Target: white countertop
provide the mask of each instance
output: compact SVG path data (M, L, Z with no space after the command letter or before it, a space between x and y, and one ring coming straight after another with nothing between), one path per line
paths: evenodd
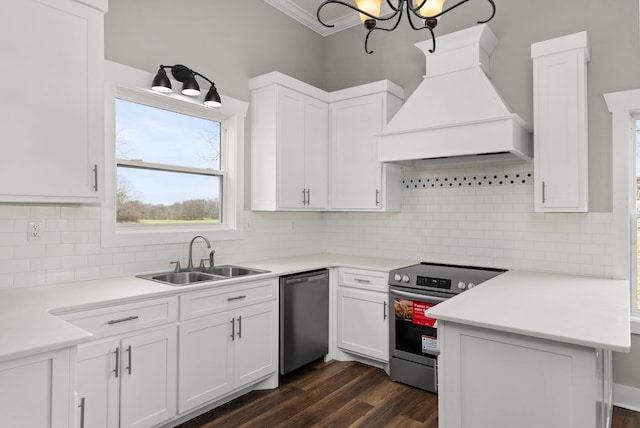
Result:
M56 314L156 297L175 295L180 293L222 286L322 268L342 266L387 272L393 269L413 264L417 261L383 259L335 254L324 253L318 254L242 263L238 265L271 271L270 273L217 281L203 284L175 287L148 280L130 276L0 291L0 362L20 357L70 346L90 340L91 334L51 314Z
M508 271L432 308L427 311L428 316L448 322L453 322L579 345L625 352L630 351L630 301L628 281L593 277L517 271Z

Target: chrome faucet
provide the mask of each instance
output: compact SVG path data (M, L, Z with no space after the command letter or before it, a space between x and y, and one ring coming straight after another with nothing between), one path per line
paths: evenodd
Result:
M188 263L187 269L192 269L193 267L192 252L192 247L194 242L197 238L201 238L206 242L207 246L207 248L211 248L211 246L209 240L205 237L201 235L196 235L191 241L189 246Z

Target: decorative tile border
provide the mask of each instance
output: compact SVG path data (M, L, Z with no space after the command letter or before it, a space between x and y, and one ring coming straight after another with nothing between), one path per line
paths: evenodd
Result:
M490 174L486 173L480 174L456 175L449 175L406 178L402 180L403 186L407 189L415 189L469 187L483 187L513 185L533 184L534 180L532 172L518 172L514 173L499 173Z

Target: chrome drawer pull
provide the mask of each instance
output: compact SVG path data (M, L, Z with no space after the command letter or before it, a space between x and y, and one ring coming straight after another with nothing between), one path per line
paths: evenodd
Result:
M227 298L227 301L230 302L237 300L241 300L247 297L245 296L247 295L242 295L240 296Z
M115 377L118 378L119 374L119 347L115 349L113 353L115 354L115 368L111 371L115 373Z
M139 318L139 316L130 316L125 318L113 320L108 321L109 326L110 325L119 323L129 321L135 320Z
M359 283L369 284L372 282L369 280L357 278L354 278L354 282L355 281Z
M133 346L129 345L126 350L128 354L128 367L124 368L127 370L128 370L128 374L131 375L132 371L132 347Z
M85 426L85 422L84 424L85 418L85 397L82 397L78 406L80 409L80 428L84 428Z

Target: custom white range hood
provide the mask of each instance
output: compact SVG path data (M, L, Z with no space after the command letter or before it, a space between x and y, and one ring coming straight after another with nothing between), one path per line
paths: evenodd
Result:
M533 156L531 134L522 118L511 112L488 78L489 58L498 41L486 23L460 31L438 37L436 53L428 53L433 43L429 40L415 45L426 54L426 75L423 81L379 135L378 161L411 164L415 159L425 163L458 163L519 160L528 160Z

